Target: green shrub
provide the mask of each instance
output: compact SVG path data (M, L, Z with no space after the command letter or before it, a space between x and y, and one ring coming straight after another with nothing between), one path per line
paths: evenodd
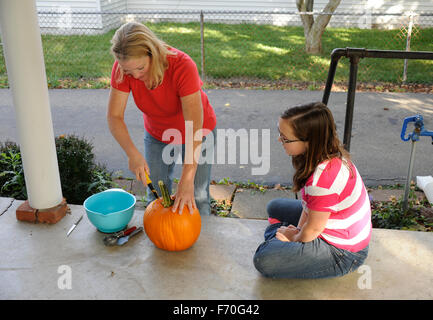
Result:
M93 194L117 185L112 178L112 173L107 170L105 166L95 163L92 144L85 139L72 135L61 135L55 138L56 149L60 176L63 195L69 204L82 204L86 198ZM12 142L8 141L0 145L0 169L2 173L0 175L0 196L12 197L16 199L23 200L27 199L27 195L19 146Z
M18 199L23 200L27 198L27 194L25 186L24 175L19 147L18 145L11 141L7 141L0 144L0 195L14 198Z

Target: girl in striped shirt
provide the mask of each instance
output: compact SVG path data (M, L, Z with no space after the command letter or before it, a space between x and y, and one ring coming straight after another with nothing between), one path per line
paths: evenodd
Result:
M288 155L292 157L292 161L295 171L293 179L293 192L301 192L302 200L283 198L274 199L267 204L270 225L265 229L265 241L257 249L254 258L254 264L257 270L265 276L277 278L324 278L340 276L356 270L366 260L371 234L371 215L369 197L363 182L347 151L343 147L338 138L335 123L331 112L321 101L290 108L281 115L278 126L279 132L279 139Z

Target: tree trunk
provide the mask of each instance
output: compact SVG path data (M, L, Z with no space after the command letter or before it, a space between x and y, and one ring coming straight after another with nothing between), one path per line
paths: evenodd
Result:
M326 15L322 14L317 16L315 20L312 14L302 14L301 19L304 28L305 42L305 49L307 53L312 54L317 54L321 52L322 48L321 38L325 29L331 18L333 13L341 2L341 0L329 0L322 13L331 13ZM299 12L313 12L314 0L296 0L297 7Z
M321 53L322 49L322 40L321 42L322 33L315 33L310 31L306 37L305 42L305 49L307 53L312 54L317 54Z

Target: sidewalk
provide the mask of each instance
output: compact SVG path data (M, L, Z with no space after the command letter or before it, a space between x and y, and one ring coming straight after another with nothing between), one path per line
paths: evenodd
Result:
M70 205L71 212L55 225L25 223L16 220L15 210L23 202L5 197L0 199L0 234L1 247L0 278L0 299L212 299L368 299L433 299L433 276L430 269L433 264L433 233L409 231L374 229L368 258L359 270L340 278L311 280L268 279L261 276L253 266L252 258L257 247L263 240L263 232L268 223L264 218L264 210L267 200L279 196L293 196L286 190L269 190L263 193L246 189L233 195L234 186L211 185L211 194L216 199L233 199L233 208L241 218L226 218L214 216L202 217L202 230L199 238L192 248L182 252L167 252L157 249L143 232L121 247L105 247L102 241L104 234L97 231L84 215L83 220L67 239L66 233L72 224L85 212L82 206ZM143 210L139 200L131 225L142 225ZM62 277L66 269L71 271L71 289L62 288ZM122 181L140 199L142 187L136 187L133 180Z

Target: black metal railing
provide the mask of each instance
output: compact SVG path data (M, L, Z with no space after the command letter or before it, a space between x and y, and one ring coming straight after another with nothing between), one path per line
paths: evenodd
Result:
M347 96L343 144L348 151L350 151L350 147L354 108L355 96L358 70L358 66L360 59L369 58L402 59L410 59L433 60L433 52L423 52L387 50L372 50L361 48L335 48L331 54L331 61L322 102L327 104L328 102L332 87L339 60L343 57L350 58L350 67Z

